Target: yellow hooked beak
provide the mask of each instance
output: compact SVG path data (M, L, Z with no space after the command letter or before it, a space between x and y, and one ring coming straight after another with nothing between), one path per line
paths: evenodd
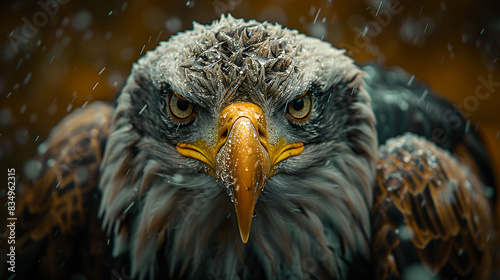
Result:
M203 139L191 144L183 143L177 143L177 149L180 154L197 159L207 164L211 169L211 175L221 180L233 195L235 209L241 237L244 244L248 241L253 214L257 199L260 194L267 179L274 175L275 166L284 159L300 154L304 148L303 143L288 143L282 138L275 142L271 143L268 138L265 115L260 107L250 103L235 103L224 108L220 114L218 122L218 131L216 144L212 146L207 145Z

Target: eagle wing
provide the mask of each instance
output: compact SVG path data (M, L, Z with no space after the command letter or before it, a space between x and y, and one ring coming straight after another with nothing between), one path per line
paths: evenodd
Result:
M366 80L372 100L372 106L378 121L376 127L379 144L385 143L387 139L402 135L409 132L425 137L440 147L457 156L460 161L468 166L489 188L490 198L494 197L495 180L491 162L487 151L484 147L484 142L476 126L471 124L459 110L451 103L437 94L429 87L402 69L396 67L389 69L375 65L367 65L362 69L368 74Z
M428 267L422 271L435 275L439 274L442 279L483 278L491 265L491 248L494 237L490 206L481 183L469 169L461 164L447 152L423 138L410 134L389 140L386 144L380 147L374 203L372 210L373 250L377 279L403 279L402 270L411 271L410 267L417 268Z
M32 277L52 279L66 276L75 269L71 250L83 247L82 252L99 256L103 247L99 242L95 242L96 238L106 240L100 232L96 214L100 197L97 188L100 164L108 131L112 109L110 105L100 102L95 102L70 114L53 129L46 142L39 147L39 154L31 163L31 173L36 173L31 180L25 180L21 188L21 193L18 197L17 206L18 219L16 247L20 266L26 265L27 269L19 267L16 272L16 278L27 279Z

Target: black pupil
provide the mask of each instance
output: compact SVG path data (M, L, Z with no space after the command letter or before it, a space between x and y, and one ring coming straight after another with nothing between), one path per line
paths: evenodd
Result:
M295 111L299 111L303 109L304 107L304 103L303 98L300 98L296 100L292 103L293 108Z
M189 102L188 102L185 100L183 100L179 98L177 101L177 105L178 109L182 111L186 111L187 110L189 106Z

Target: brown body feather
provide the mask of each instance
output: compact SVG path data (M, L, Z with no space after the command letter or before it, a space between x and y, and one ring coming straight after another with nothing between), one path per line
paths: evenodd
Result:
M380 159L377 170L377 182L375 188L375 201L372 209L373 221L373 253L378 279L385 279L391 277L402 278L403 270L417 261L421 261L432 274L439 274L452 280L456 276L465 278L482 279L486 276L491 265L491 248L494 239L491 213L487 197L483 194L482 184L468 168L462 165L447 152L424 139L408 135L388 141L379 151Z
M46 142L41 147L40 155L35 159L41 166L38 177L24 182L18 202L18 211L22 215L18 222L19 233L16 246L19 254L26 261L20 262L16 278L29 278L33 276L50 279L65 279L74 269L74 265L96 267L88 262L97 263L105 247L100 245L106 240L105 236L100 230L100 224L97 220L97 210L100 198L97 191L100 164L107 136L112 107L103 103L93 103L85 108L77 110L64 119L52 132ZM76 261L75 255L83 256Z

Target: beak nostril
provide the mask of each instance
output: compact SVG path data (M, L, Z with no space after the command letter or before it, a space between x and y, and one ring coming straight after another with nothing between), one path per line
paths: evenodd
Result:
M259 127L258 132L260 137L265 137L265 135L264 131L260 128Z
M222 134L221 133L221 138L224 138L222 139L227 138L228 134L228 130L226 128Z

